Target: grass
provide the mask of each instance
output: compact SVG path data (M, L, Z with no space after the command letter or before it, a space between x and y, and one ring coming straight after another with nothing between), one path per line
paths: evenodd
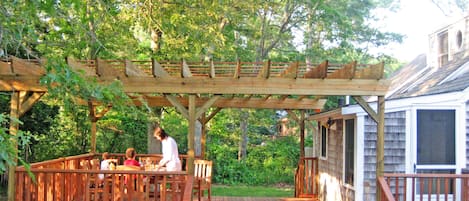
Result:
M212 185L212 196L216 196L239 197L294 197L294 189L292 188L266 187L260 186L234 186L216 185Z

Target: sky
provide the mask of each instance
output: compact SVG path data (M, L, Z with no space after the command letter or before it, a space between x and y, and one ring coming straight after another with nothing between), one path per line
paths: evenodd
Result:
M428 51L428 35L447 23L451 22L451 18L446 16L430 0L401 0L400 9L394 13L388 13L384 12L381 16L387 16L387 18L379 22L378 22L383 31L387 31L399 33L405 35L402 44L397 44L378 49L378 51L392 55L397 58L404 61L410 61L419 55Z

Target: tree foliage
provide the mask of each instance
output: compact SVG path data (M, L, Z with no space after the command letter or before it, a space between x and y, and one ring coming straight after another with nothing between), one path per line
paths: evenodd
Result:
M432 0L432 1L441 11L441 12L447 16L460 15L461 15L467 12L469 8L469 1L467 0L443 0L445 1L439 0Z
M31 133L31 144L19 141L30 137L22 137L15 139L24 144L22 155L30 161L44 160L56 157L86 153L90 148L90 125L89 108L83 103L92 102L100 103L98 110L112 109L97 123L98 151L122 152L129 146L135 147L139 153L145 152L147 144L147 123L156 119L178 141L180 153L187 153L187 121L173 108L158 108L162 113L155 115L154 108L133 107L118 81L105 85L98 84L94 79L85 78L82 73L72 71L63 58L70 57L82 59L137 59L178 60L183 58L187 60L260 61L269 59L275 61L304 61L312 64L327 60L334 62L346 63L356 59L359 63L397 62L389 56L369 52L369 47L377 47L401 41L401 34L382 32L369 23L375 19L371 11L391 5L394 1L354 0L331 1L279 0L211 1L113 0L98 1L86 0L19 0L15 1L3 1L0 5L0 57L5 60L9 54L22 58L46 58L47 75L40 82L49 88L48 95L20 120L29 123L19 128ZM222 183L241 183L260 184L280 182L291 182L299 153L298 136L275 139L278 117L273 110L246 110L224 109L208 124L207 157L215 161L215 181ZM8 120L8 115L0 116L2 140L0 154L5 164L12 164L14 154L4 122ZM240 139L245 139L246 152L238 159ZM245 120L245 130L241 130L241 119ZM334 106L334 100L327 105Z
M4 113L0 113L0 174L6 171L8 166L13 166L17 165L18 160L22 165L28 165L22 159L17 157L18 153L16 145L22 146L22 147L26 146L29 141L30 136L28 133L20 131L17 132L16 135L11 135L8 131L8 126L11 120L19 124L23 124L17 119L13 119L9 118L9 116Z

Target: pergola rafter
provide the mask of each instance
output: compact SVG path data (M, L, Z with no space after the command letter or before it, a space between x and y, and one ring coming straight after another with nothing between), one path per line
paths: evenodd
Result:
M67 57L67 62L73 70L84 72L84 76L95 77L98 82L105 84L118 80L122 82L123 90L133 99L135 104L140 105L143 98L149 106L174 106L189 120L188 143L188 163L191 164L194 158L195 121L199 120L205 124L214 115L204 116L208 109L212 107L218 112L221 108L263 108L297 110L301 110L301 116L297 118L298 123L304 127L305 115L303 110L312 109L322 109L325 102L325 96L345 96L350 95L361 101L360 96L377 96L384 109L384 96L390 83L383 79L384 63L373 65L360 65L355 61L344 64L332 64L326 60L316 64L273 62L269 61L265 62L187 62L183 60L178 62L149 60L145 61L117 60L77 60ZM40 79L46 72L39 61L28 61L12 57L10 61L0 62L0 91L28 92L30 94L43 94L47 92L47 88L39 83ZM384 136L384 113L380 106L379 114L372 115L378 118L378 136ZM377 172L382 173L382 156L378 156ZM14 168L10 168L10 175L14 176ZM304 138L304 128L301 128L302 138ZM191 172L193 167L189 166L187 171ZM367 103L359 103L366 107ZM20 113L13 115L19 117ZM304 145L302 139L302 150Z

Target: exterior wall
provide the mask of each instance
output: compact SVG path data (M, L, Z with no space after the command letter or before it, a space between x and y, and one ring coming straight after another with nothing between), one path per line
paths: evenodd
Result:
M384 158L384 171L388 173L405 173L405 163L406 155L405 150L406 144L405 139L406 141L406 111L400 111L396 112L385 113L385 127ZM364 150L364 162L363 195L363 201L374 201L376 197L375 195L376 191L376 146L377 132L376 134L377 124L368 116L365 117Z
M428 64L433 67L438 67L439 49L439 34L446 32L448 33L448 61L461 58L469 54L469 37L469 16L466 17L435 32L429 35L429 50L427 60ZM460 39L458 35L458 31L462 36ZM462 40L460 45L458 44L458 40Z
M318 164L319 168L319 182L320 190L319 194L320 200L325 201L330 201L351 200L344 197L349 194L354 194L350 193L350 189L346 189L343 185L343 152L343 123L342 119L338 119L333 121L335 122L334 129L328 129L327 140L327 159L321 158L320 159Z

